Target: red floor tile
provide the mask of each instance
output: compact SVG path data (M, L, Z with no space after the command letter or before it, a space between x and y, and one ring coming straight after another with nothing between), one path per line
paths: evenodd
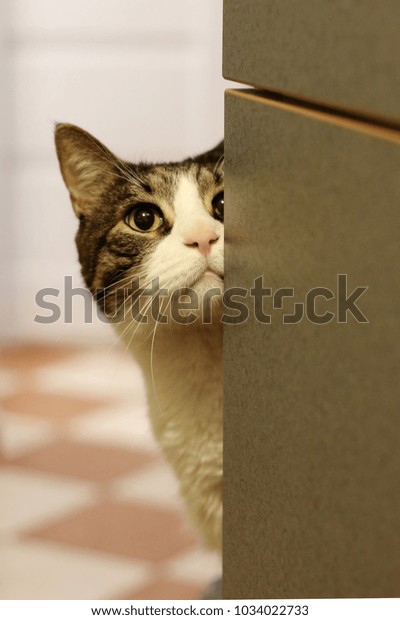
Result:
M44 527L27 532L27 536L31 538L48 540L86 548L94 549L126 557L155 562L166 560L180 552L188 549L197 541L183 523L183 518L174 511L128 502L104 501L93 507L88 508Z
M40 366L44 366L66 360L81 350L77 347L72 347L64 345L25 344L1 346L0 351L0 367L24 371L29 370L33 370Z
M116 500L110 483L122 476L141 475L148 464L159 462L160 456L148 449L131 449L108 444L79 441L78 434L70 434L79 426L81 416L96 425L96 417L89 414L107 406L112 421L113 396L108 400L95 398L89 391L87 396L62 395L41 390L36 385L37 369L58 364L61 373L64 361L68 361L68 373L75 362L78 371L82 362L78 355L94 349L29 344L3 348L0 354L0 367L9 370L23 388L17 389L0 403L4 407L11 430L8 435L10 442L16 447L19 440L21 449L4 452L21 456L0 458L0 465L6 470L10 464L14 474L38 473L48 474L60 481L68 481L71 488L80 481L88 481L93 491L93 503L84 509L76 508L74 513L69 509L40 523L36 521L14 529L15 540L19 542L33 542L46 551L52 542L67 552L78 551L91 557L96 550L99 563L112 559L125 565L127 558L144 569L147 581L136 587L132 578L131 586L126 590L126 581L122 581L121 591L114 599L129 600L184 600L200 598L205 589L195 570L195 584L188 579L174 578L168 570L170 560L197 547L199 542L188 526L185 515L171 508L139 501ZM30 434L36 422L39 429L43 427L43 420L55 430L55 440L39 448L35 442L36 432L30 444ZM121 350L121 355L131 367L132 360ZM41 579L40 566L35 565L36 578ZM109 589L108 581L104 585L105 596ZM132 437L135 432L134 421L132 417ZM175 495L175 487L170 491ZM126 404L130 407L129 397Z
M109 482L117 477L140 470L144 466L157 460L155 455L142 451L107 445L108 446L70 441L65 440L54 443L10 460L11 464L26 468L57 475L98 482Z
M1 404L6 411L32 416L56 422L60 420L71 418L91 412L105 404L104 400L96 399L89 397L84 397L64 395L43 392L32 389L26 389L2 399Z

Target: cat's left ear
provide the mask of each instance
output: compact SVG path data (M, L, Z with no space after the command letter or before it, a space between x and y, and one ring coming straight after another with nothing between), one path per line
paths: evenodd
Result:
M224 141L221 141L217 146L202 154L193 159L200 164L205 165L212 170L217 177L222 177L223 173L224 165Z
M216 161L213 172L219 182L223 179L224 165L224 141L221 141L215 148L211 150L210 155L210 159Z
M224 156L224 141L219 142L215 147L204 153L199 156L195 159L199 159L207 161L214 161L223 160Z
M77 217L90 213L98 204L99 198L113 182L118 169L118 158L111 153L104 145L86 131L74 125L68 124L56 124L55 137L56 149L63 179L69 191L72 204Z
M219 158L223 157L224 155L224 141L221 141L212 151L215 156Z

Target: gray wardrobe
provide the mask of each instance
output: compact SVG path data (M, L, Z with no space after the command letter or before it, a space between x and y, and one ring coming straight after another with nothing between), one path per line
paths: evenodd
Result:
M258 277L263 276L264 298L256 302L258 319L254 310L254 296L246 296L249 320L225 327L224 518L224 598L400 597L400 58L400 3L392 1L354 0L330 2L282 0L224 0L224 76L246 86L226 93L225 165L226 169L226 288L236 286L251 289Z

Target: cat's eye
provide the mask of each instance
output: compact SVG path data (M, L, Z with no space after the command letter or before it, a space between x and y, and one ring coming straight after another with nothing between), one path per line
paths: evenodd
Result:
M224 191L220 192L213 198L212 203L214 215L215 218L220 221L223 221L224 217Z
M125 221L128 226L134 230L147 233L157 231L163 224L163 218L159 208L155 205L146 203L142 203L136 206L125 216Z

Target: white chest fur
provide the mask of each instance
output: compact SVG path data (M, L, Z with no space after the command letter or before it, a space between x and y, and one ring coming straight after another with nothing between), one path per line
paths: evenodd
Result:
M153 429L165 456L177 475L190 518L202 535L207 545L214 549L221 549L222 508L222 326L179 325L171 329L169 325L158 325L153 347L146 341L131 343L130 348L142 368L146 382L150 415Z

